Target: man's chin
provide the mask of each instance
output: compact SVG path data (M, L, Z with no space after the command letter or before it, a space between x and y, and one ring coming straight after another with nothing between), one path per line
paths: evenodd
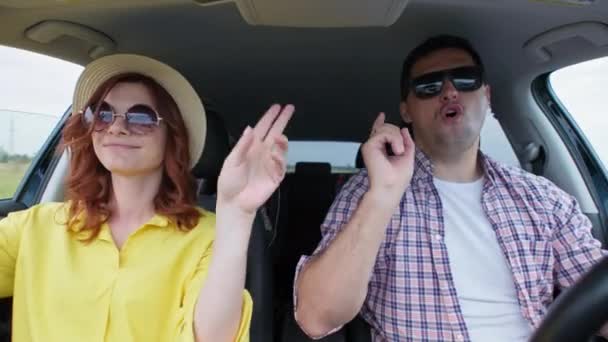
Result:
M447 152L451 154L462 154L469 151L473 148L477 149L478 147L479 135L465 134L461 135L454 135L444 136L436 139L436 150L441 150Z

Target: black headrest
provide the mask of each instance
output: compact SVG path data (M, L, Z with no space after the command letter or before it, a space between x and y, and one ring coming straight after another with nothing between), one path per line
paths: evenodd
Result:
M207 130L203 152L198 162L192 170L193 175L197 178L201 178L209 180L213 180L218 177L222 166L225 159L228 155L230 151L230 143L229 136L224 123L217 113L208 110L206 114Z
M297 162L295 166L295 174L298 175L314 176L325 175L331 175L331 167L330 163L324 162Z
M362 154L361 147L363 145L360 145L356 156L355 163L355 167L359 169L365 168L365 166Z

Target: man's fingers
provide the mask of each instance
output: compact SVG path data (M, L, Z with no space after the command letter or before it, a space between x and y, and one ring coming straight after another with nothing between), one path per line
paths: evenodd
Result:
M406 128L402 128L401 131L402 138L406 149L410 147L415 147L415 144L408 129Z
M382 112L381 111L375 120L372 126L372 134L373 134L384 124L385 120L385 114Z
M405 149L404 147L403 138L398 134L390 130L384 130L378 133L377 133L371 138L370 142L374 145L376 149L382 150L383 154L388 155L386 148L386 144L389 144L394 154L399 155L403 154Z
M405 150L404 141L399 129L397 126L390 124L383 123L376 130L376 131L370 139L371 140L382 139L376 141L377 146L383 149L387 149L386 148L385 144L390 144L393 153L397 155L403 154Z
M392 150L394 154L399 156L403 154L405 151L405 147L403 141L401 137L393 136L391 134L391 142L390 142Z

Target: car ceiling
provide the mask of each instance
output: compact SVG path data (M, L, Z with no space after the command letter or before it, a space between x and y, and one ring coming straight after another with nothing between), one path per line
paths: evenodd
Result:
M191 81L204 99L222 115L231 133L237 134L248 124L252 124L271 103L292 103L296 105L296 114L287 132L289 138L297 140L325 140L360 141L366 137L372 121L379 111L386 111L393 122L398 121L399 75L402 61L407 52L427 37L445 33L463 36L472 41L484 59L493 91L494 112L507 113L513 110L514 85L528 85L537 76L569 64L608 54L608 47L597 48L577 38L551 46L552 60L539 64L521 48L529 39L543 32L566 24L591 21L608 22L608 2L599 1L589 6L571 6L539 1L511 0L411 0L396 23L388 27L337 28L301 28L253 26L246 23L233 3L203 6L187 1L140 1L125 5L70 1L71 5L23 9L0 7L0 44L32 50L81 64L89 62L86 50L61 39L52 44L41 44L27 39L23 33L31 26L45 20L60 20L81 24L103 33L116 42L116 52L136 53L155 57L177 68Z

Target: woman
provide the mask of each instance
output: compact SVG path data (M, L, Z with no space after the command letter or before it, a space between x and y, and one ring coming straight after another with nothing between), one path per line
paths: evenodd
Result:
M13 341L247 341L253 301L244 289L247 247L255 212L267 199L284 177L287 140L282 133L293 112L293 106L272 106L254 128L247 128L224 163L218 182L217 215L195 208L195 186L190 171L202 152L205 135L205 116L203 104L187 80L171 67L150 58L134 55L115 55L97 59L86 67L76 86L72 114L64 130L63 145L69 150L70 168L66 184L65 203L42 204L0 220L0 296L13 296Z

